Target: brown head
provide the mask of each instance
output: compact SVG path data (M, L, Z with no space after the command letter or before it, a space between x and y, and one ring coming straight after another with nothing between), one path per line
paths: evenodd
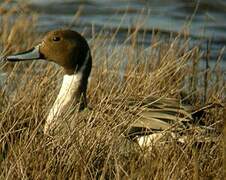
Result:
M16 62L17 61L34 60L43 59L48 61L52 61L64 68L66 74L74 74L81 70L82 67L86 72L86 74L90 74L92 62L90 51L90 49L87 42L83 36L76 32L71 30L56 30L50 32L46 34L41 43L35 47L27 51L23 52L10 56L4 57L8 61L12 61Z
M92 60L90 49L87 42L83 36L76 32L71 30L56 30L50 32L46 34L41 43L27 51L18 53L14 55L8 56L3 59L13 62L29 60L37 60L41 59L54 62L59 65L63 67L66 75L75 75L79 74L79 82L77 82L75 96L78 101L82 101L81 104L80 109L84 108L86 104L86 91L88 82L88 78L91 72Z

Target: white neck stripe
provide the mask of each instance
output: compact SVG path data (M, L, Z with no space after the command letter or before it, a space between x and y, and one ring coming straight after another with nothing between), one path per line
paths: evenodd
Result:
M44 133L46 134L53 127L54 127L58 118L63 112L70 103L74 99L76 91L77 91L80 84L81 83L82 75L81 73L76 73L78 74L68 75L64 75L62 85L58 95L47 117L46 123L44 129Z

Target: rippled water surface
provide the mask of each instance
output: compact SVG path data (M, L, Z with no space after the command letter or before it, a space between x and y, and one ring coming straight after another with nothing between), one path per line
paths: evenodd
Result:
M12 1L11 4L22 3L26 3L32 11L38 13L38 26L37 30L42 31L47 31L52 29L66 27L70 26L71 28L81 32L86 28L87 30L86 37L91 36L91 27L95 26L96 31L103 29L103 28L111 30L120 27L117 39L122 42L126 37L128 28L139 26L141 30L146 31L146 37L138 39L138 43L150 44L150 39L153 29L163 33L165 35L176 34L182 31L186 26L189 30L189 34L192 44L201 43L203 49L205 49L207 40L211 39L211 56L213 60L216 58L220 50L226 43L226 0L202 0L198 1L190 0L81 0L79 1L73 0L19 0L17 1ZM222 57L225 61L226 56Z
M107 24L111 27L118 27L119 23L121 28L126 28L129 26L135 25L145 18L145 22L142 26L142 28L151 29L155 28L164 31L170 31L177 32L181 30L183 26L187 25L188 21L192 19L190 35L197 37L203 36L207 37L211 37L219 41L226 41L226 22L225 18L226 12L226 1L222 1L205 0L198 2L187 0L153 0L149 1L141 0L132 1L126 0L119 1L113 0L80 1L58 0L52 0L48 1L40 0L33 0L28 2L33 9L42 14L41 19L43 23L46 22L50 23L49 26L61 26L64 24L71 23L74 14L79 10L81 10L81 23L90 23L102 26Z

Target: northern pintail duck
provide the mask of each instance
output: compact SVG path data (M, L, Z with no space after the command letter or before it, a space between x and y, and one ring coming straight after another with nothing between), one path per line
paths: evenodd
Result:
M13 55L5 57L5 60L13 62L28 60L36 60L41 59L53 62L63 67L65 72L61 88L57 97L47 117L44 127L44 133L48 134L50 130L54 128L56 119L65 109L71 101L76 101L79 105L79 109L82 110L87 106L86 95L88 80L91 71L92 63L92 58L89 46L84 37L77 32L70 30L56 30L48 33L44 38L41 43L30 50ZM134 100L128 100L130 105L135 104L142 108L142 111L136 115L134 122L130 125L126 135L132 139L137 139L142 146L146 142L152 141L156 136L155 132L162 132L167 129L176 125L180 130L187 127L187 125L193 121L191 106L182 105L179 100L168 98L147 98L146 100L139 103ZM147 138L147 141L144 139Z

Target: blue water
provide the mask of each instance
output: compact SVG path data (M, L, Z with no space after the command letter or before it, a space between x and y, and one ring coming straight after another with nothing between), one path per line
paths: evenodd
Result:
M177 34L186 30L189 35L191 46L199 44L204 52L206 49L206 44L208 40L211 40L211 58L213 65L216 60L220 50L226 45L226 22L225 18L226 12L226 0L145 0L47 0L15 0L4 6L9 9L12 6L24 5L29 6L30 12L26 14L29 16L29 13L34 13L38 14L37 30L43 32L58 28L69 27L82 33L86 28L85 34L86 38L91 38L91 28L95 26L95 31L97 32L103 29L110 32L114 31L119 27L118 33L116 37L119 43L125 40L128 32L128 28L140 26L140 30L138 34L138 44L149 46L153 30L157 30L162 33L162 37L177 36ZM226 53L224 53L222 66L226 69ZM79 18L75 18L75 15L79 12ZM146 34L145 38L143 38L143 34L144 30Z

